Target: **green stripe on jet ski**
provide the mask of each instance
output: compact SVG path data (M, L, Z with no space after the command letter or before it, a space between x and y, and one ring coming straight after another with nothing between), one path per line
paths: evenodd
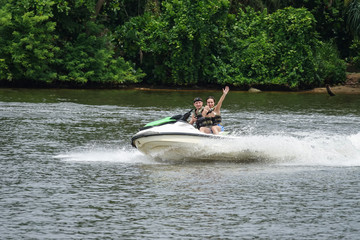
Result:
M165 118L155 121L149 123L144 126L145 127L159 126L160 125L171 122L175 122L178 120L171 118L173 117L168 117L166 118Z

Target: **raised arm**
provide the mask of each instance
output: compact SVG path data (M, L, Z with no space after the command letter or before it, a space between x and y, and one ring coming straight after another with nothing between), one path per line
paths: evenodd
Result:
M220 114L220 110L222 105L222 103L224 100L226 96L229 91L230 90L228 86L227 86L223 89L223 93L214 109L214 110L216 114Z

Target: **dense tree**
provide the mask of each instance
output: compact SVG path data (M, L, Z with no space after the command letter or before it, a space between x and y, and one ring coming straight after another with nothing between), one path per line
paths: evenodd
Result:
M38 5L33 4L29 1L17 1L9 0L1 4L0 13L0 35L1 63L0 67L1 79L13 80L22 79L34 79L40 81L51 81L56 78L56 72L53 67L55 63L55 56L60 50L56 43L58 36L54 34L56 23L50 20L53 16L51 10L53 3L45 1Z
M306 88L329 83L335 84L343 82L345 72L344 61L339 58L338 47L343 58L347 57L354 62L358 62L360 45L356 39L350 48L351 40L359 35L358 20L359 0L295 0L219 0L180 1L176 0L119 0L109 1L59 0L55 1L37 0L0 0L0 80L62 84L113 84L136 83L144 79L145 84L186 85L231 84L239 86L284 86L292 88Z
M346 14L347 25L350 31L356 38L360 37L360 2L357 0L351 0L353 1L348 1L347 5Z
M140 71L135 71L132 64L115 55L114 47L111 43L111 33L101 24L94 21L95 11L95 4L91 1L68 1L60 0L56 2L24 0L19 1L7 0L0 8L0 47L1 53L0 60L0 80L28 82L46 82L50 83L61 82L67 82L73 84L83 84L88 82L99 83L115 83L138 82L143 75Z
M360 67L360 38L359 40L360 34L360 2L357 0L347 0L346 2L345 0L346 10L345 17L347 25L347 28L351 34L353 38L351 45L349 48L349 58L350 62L357 66L359 69Z
M231 84L239 86L259 85L286 86L292 88L303 88L317 86L322 84L319 62L326 59L325 55L317 55L321 43L315 30L315 20L312 14L305 9L288 8L269 14L265 11L256 13L251 7L244 10L239 9L236 14L229 14L231 7L228 1L214 1L210 5L208 1L200 0L195 2L190 1L175 1L167 1L163 6L162 14L158 16L147 15L146 20L143 16L135 18L119 28L120 38L120 44L124 46L125 56L133 61L137 61L139 51L143 52L140 64L148 75L147 82L155 84L174 84L178 85L209 84ZM337 64L328 62L327 66L332 65L332 71L344 71L344 63L336 61ZM345 76L334 75L333 82L341 82ZM336 54L332 55L337 58Z

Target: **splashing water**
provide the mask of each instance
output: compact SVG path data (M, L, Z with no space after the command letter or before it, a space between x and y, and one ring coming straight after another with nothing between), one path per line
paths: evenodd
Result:
M307 165L360 166L360 150L359 146L360 138L360 134L345 136L331 136L331 137L311 135L310 134L304 137L284 136L274 135L276 136L250 136L240 137L234 141L230 141L222 146L222 152L229 152L233 151L234 153L247 151L252 153L258 158L267 160L274 163L284 164Z
M116 150L112 149L100 148L93 148L95 149L79 150L75 150L60 154L54 156L54 158L60 159L65 161L82 162L103 162L126 163L132 163L130 164L143 163L152 164L156 163L150 158L137 151L136 149L130 149L124 148Z
M276 135L272 136L256 135L258 136L237 136L233 138L216 142L212 141L194 146L184 153L181 160L194 159L193 156L202 151L205 152L209 159L213 159L229 161L252 162L267 164L296 165L314 165L337 166L360 166L360 133L348 136L344 135L330 136L317 135L308 133L300 137ZM159 158L166 163L168 153L160 152L152 158L144 155L137 150L128 146L124 146L120 149L110 149L97 147L80 150L76 150L57 155L54 157L66 161L89 162L97 161L102 162L135 163L155 164L159 162L153 160Z

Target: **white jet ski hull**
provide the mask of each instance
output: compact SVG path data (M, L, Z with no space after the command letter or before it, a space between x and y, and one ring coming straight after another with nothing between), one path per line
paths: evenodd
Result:
M167 161L180 160L202 159L204 160L217 159L220 157L213 154L209 155L207 149L210 146L215 147L215 143L219 144L219 140L225 140L230 138L226 136L216 135L202 133L186 122L179 121L173 124L168 124L143 130L139 132L132 137L132 145L144 154L153 158Z

